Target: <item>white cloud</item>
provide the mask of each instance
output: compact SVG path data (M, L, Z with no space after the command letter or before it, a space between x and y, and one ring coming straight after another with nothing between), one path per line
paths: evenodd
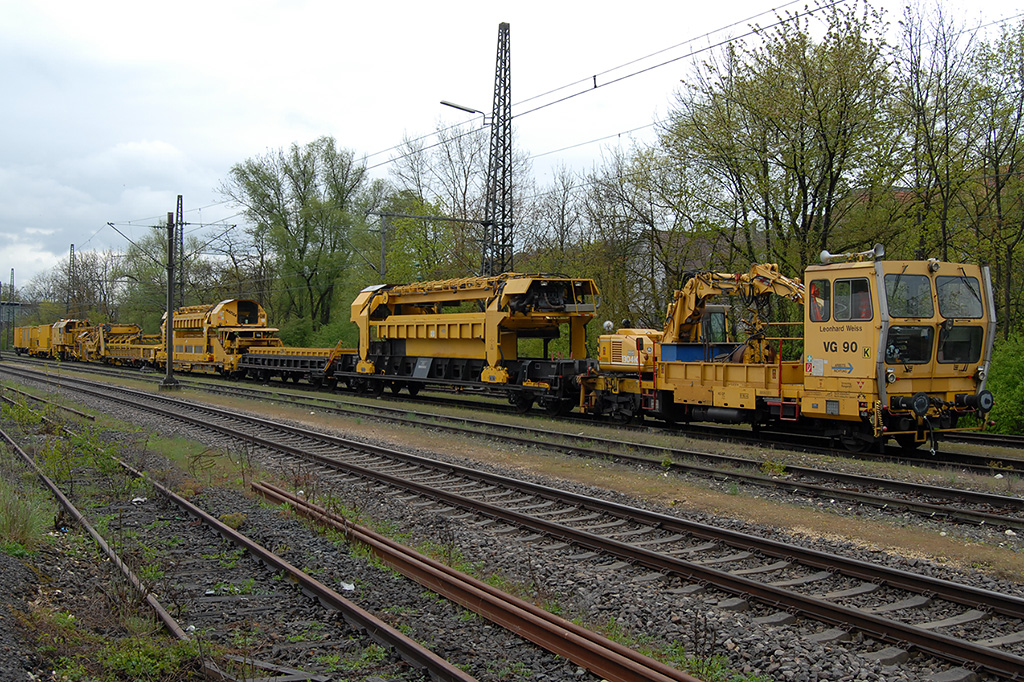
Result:
M23 231L25 235L34 236L50 236L55 233L55 230L51 229L31 228L27 228Z
M12 243L3 243L3 268L0 273L5 286L10 283L10 269L15 268L15 284L17 288L25 285L34 277L51 269L67 256L67 252L59 254L50 251L38 242L16 240ZM1 238L8 235L0 235Z

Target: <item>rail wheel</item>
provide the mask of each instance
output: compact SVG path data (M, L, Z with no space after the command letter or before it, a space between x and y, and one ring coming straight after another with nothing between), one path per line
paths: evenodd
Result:
M633 420L634 416L632 412L625 410L615 410L610 414L609 419L613 424L622 425L628 424Z
M616 400L609 415L609 420L613 423L621 425L626 425L638 419L642 422L643 414L638 401L629 396L620 396L620 400Z
M397 395L400 393L404 385L403 382L393 381L388 383L388 387L393 395Z
M421 389L421 385L417 383L411 383L407 384L406 388L409 394L414 397L417 396Z
M518 413L525 413L533 406L534 400L533 396L532 396L527 393L518 391L510 394L509 399L510 403Z
M373 397L379 397L383 394L385 387L385 383L383 380L375 379L368 380L366 392Z
M838 438L844 449L852 453L863 453L869 451L874 444L875 446L875 440L869 432L863 430L849 429L840 434Z
M544 409L547 414L551 416L565 416L571 413L576 404L572 399L554 399L548 402L544 405Z
M900 434L893 437L902 450L909 453L918 449L925 442L917 440L914 434Z

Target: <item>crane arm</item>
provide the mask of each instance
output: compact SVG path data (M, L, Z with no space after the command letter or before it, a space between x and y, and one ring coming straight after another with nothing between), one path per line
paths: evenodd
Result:
M777 264L754 264L748 272L735 274L707 271L698 273L688 280L681 289L675 291L667 310L663 343L696 341L707 298L720 294L738 295L748 299L755 299L772 294L804 304L804 286L801 282L782 275L779 271Z

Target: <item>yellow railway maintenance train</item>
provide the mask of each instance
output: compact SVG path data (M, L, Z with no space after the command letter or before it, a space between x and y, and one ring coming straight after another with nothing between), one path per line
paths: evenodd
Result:
M977 429L994 403L985 386L995 329L994 305L988 268L936 261L884 261L881 246L871 251L839 256L823 253L822 264L807 268L802 282L781 275L776 265L760 264L743 273L699 272L673 295L662 330L624 328L598 337L598 358L588 358L584 331L595 315L600 293L591 279L517 273L404 285L373 285L359 293L350 310L359 334L357 348L285 348L258 302L236 299L182 309L174 315L174 362L176 369L267 381L277 378L377 394L387 389L415 394L428 385L504 394L521 411L536 405L555 415L577 410L620 421L646 416L673 422L708 421L747 423L756 428L824 433L857 450L894 438L905 447L918 447L945 431L964 429L961 418L972 414ZM163 367L167 357L161 337L142 335L134 325L106 325L106 332L76 323L77 341L66 346L61 357ZM797 311L792 333L775 334L764 313L772 308ZM55 356L52 324L48 351L32 345L32 327L19 328L17 351ZM728 316L738 308L714 303L722 295L739 297L747 307L746 320L730 326ZM548 343L564 335L568 357L553 357ZM732 339L732 327L744 328L743 338Z
M506 273L491 277L478 277L400 285L374 285L359 292L351 307L351 319L360 332L357 349L255 349L240 360L239 368L264 379L275 374L380 394L386 387L397 393L403 389L414 395L426 384L500 392L523 411L536 404L553 413L571 412L577 401L576 377L588 369L585 328L596 313L598 290L592 279ZM550 341L564 335L568 338L569 358L554 359L548 351Z
M699 273L674 295L663 330L624 330L599 338L599 365L581 379L582 411L624 419L645 413L670 421L724 421L783 430L818 432L841 440L849 449L860 450L892 437L905 447L913 449L944 431L958 430L961 417L972 414L980 425L993 405L992 393L984 389L995 332L994 302L988 268L936 261L885 261L881 245L871 251L835 256L823 251L822 264L807 268L803 283L782 276L774 265L755 265L747 274ZM708 300L720 294L741 296L751 307L747 339L741 343L723 342L722 326L709 311ZM802 335L799 340L770 337L768 324L762 321L758 311L769 298L789 299L802 307ZM789 359L783 358L786 347L797 349Z
M44 358L65 359L77 359L75 341L79 333L90 326L88 320L68 319L62 319L52 324L47 324L15 328L15 348L18 354L26 353L31 356Z

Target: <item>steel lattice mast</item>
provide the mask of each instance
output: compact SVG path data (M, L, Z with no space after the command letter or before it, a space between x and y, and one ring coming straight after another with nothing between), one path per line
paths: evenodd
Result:
M178 267L178 303L181 307L185 305L185 268L184 245L184 232L183 199L183 195L177 195L177 201L175 217L175 224L177 243Z
M499 26L494 95L492 114L484 225L486 230L481 271L481 275L489 276L511 271L513 264L512 169L511 96L510 75L510 40L509 23L503 22Z
M70 246L68 273L66 304L66 316L71 318L72 312L72 304L77 302L74 290L76 285L75 268L75 247L73 243Z

